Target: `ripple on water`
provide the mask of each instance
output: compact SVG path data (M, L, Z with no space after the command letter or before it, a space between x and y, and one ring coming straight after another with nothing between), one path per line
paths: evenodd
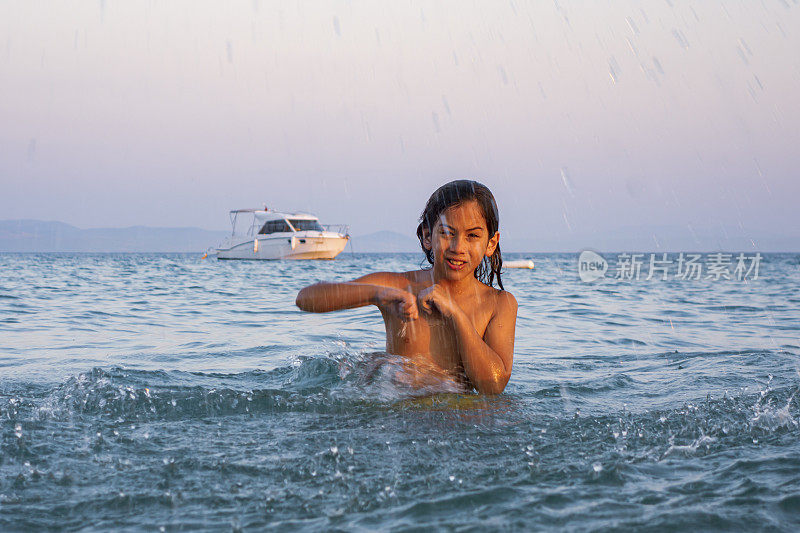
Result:
M480 523L496 529L795 529L800 489L797 341L795 337L797 279L777 275L767 290L750 285L746 300L739 286L650 283L582 286L575 280L573 255L544 256L532 272L511 272L503 278L520 303L514 372L506 393L496 398L467 394L436 382L411 387L398 361L369 352L384 341L379 312L365 308L327 316L298 313L289 294L318 279L350 279L371 270L415 269L418 256L356 256L325 263L234 264L198 261L196 256L0 256L14 290L47 282L37 295L1 300L30 306L26 315L6 313L20 322L3 322L0 385L0 529L166 529L288 528L339 529L468 528Z

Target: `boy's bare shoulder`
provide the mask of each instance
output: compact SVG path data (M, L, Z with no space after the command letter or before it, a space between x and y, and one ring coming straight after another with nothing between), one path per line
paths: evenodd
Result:
M423 284L428 285L433 283L433 276L431 270L426 270L418 269L420 270L409 271L397 274L401 275L408 283L415 284Z
M512 313L516 315L518 307L518 303L513 294L508 291L490 288L495 298L495 315L503 313Z
M417 283L417 279L415 275L415 271L401 273L399 272L378 272L369 274L356 279L354 282L361 283L365 283L396 288L405 289L412 284Z
M496 289L492 288L497 298L498 302L506 305L510 305L517 306L517 301L513 294L505 290Z

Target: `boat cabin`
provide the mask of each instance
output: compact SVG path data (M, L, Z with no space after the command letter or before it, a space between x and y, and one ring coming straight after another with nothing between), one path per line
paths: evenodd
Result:
M236 234L236 224L239 213L252 213L253 217L251 224L246 233L247 235L251 236L255 234L262 235L277 233L290 233L304 231L313 231L322 232L326 230L319 222L318 218L313 215L305 213L282 213L265 209L261 210L251 209L243 209L239 210L231 211L232 234Z

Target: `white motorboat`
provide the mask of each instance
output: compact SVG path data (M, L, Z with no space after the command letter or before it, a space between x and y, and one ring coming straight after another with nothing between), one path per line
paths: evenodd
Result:
M284 213L271 210L266 207L262 209L241 209L230 211L232 230L231 236L216 249L217 259L239 259L262 260L287 259L333 259L343 251L349 239L348 225L321 225L317 217L307 213ZM237 223L241 217L251 218L245 233L237 233Z

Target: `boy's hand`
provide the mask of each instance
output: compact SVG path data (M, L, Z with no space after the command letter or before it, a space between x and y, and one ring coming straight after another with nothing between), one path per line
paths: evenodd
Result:
M438 311L444 318L450 318L455 314L461 310L445 290L441 288L437 283L418 293L418 299L419 307L427 314L431 315L434 311Z
M378 307L385 309L397 316L404 321L412 321L419 319L419 314L416 299L413 294L405 290L388 287L382 287L377 294L377 303Z

